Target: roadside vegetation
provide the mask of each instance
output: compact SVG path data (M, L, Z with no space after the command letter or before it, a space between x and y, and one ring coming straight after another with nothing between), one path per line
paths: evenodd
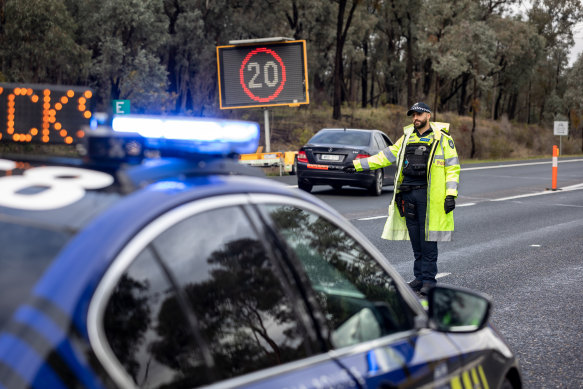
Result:
M471 138L472 116L460 116L452 112L438 113L434 121L451 123L450 132L454 138L462 163L477 160L525 159L551 156L553 145L559 145L559 137L553 135L552 123L548 126L521 123L516 121L511 121L505 116L498 120L482 118L476 120L475 141L475 156L471 159ZM395 142L402 134L402 128L410 123L410 119L406 115L406 107L392 105L376 108L344 107L342 120L331 120L332 107L311 105L298 108L276 107L270 109L271 151L284 151L297 150L304 144L321 128L355 128L378 129L384 132ZM562 155L583 155L582 132L575 134L570 130L570 135L562 138ZM261 122L262 132L261 144L264 144L263 111L259 109L231 113L235 117Z
M559 140L552 135L553 121L569 121L570 137L563 140L563 154L583 153L583 55L573 59L574 35L583 19L581 0L332 0L238 0L0 0L0 82L88 86L94 90L95 112L111 112L112 100L130 99L133 113L218 117L245 117L263 123L262 109L219 110L216 47L237 40L282 37L306 41L310 105L299 108L270 108L273 150L296 150L317 130L324 127L380 128L396 141L406 120L405 109L416 101L425 101L437 114L437 120L450 122L462 159L526 158L551 154L552 144Z
M553 145L559 145L559 137L553 135L552 123L546 126L509 121L506 115L497 120L483 118L477 119L474 135L475 145L475 156L471 157L471 141L472 117L449 112L438 113L432 117L432 121L451 123L450 133L453 137L462 163L508 160L518 160L534 158L551 158ZM270 123L270 136L271 151L296 151L303 145L321 128L350 128L377 129L383 131L395 142L402 134L402 128L410 123L410 119L406 115L407 107L392 105L376 108L344 107L342 120L331 119L332 106L310 104L299 108L273 107L269 109ZM62 145L22 144L0 143L0 153L18 154L25 153L70 156L78 156L75 147ZM261 124L261 134L260 145L265 145L264 118L263 109L244 109L225 112L226 117L255 121ZM583 130L577 133L570 131L569 136L562 139L562 156L583 155Z

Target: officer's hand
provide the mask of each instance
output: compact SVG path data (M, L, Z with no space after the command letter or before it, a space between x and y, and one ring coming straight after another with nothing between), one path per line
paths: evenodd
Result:
M455 206L455 197L450 195L447 195L445 199L444 206L445 212L446 214L454 210Z
M346 166L342 168L345 173L351 173L349 174L356 173L356 169L352 166Z

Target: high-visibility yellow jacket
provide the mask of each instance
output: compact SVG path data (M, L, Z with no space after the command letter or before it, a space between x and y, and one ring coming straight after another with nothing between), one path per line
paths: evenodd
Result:
M427 210L425 222L425 240L430 241L451 241L454 225L453 212L446 214L444 208L444 201L447 194L457 197L458 193L460 166L457 152L453 140L449 134L449 123L430 122L434 137L428 161L427 178L428 185L427 196ZM397 165L393 195L388 211L388 217L381 237L388 240L410 240L406 225L405 218L400 216L395 203L395 196L399 192L403 177L402 172L406 146L414 129L413 124L404 127L404 135L393 145L386 148L377 154L365 159L355 160L353 163L357 171L372 170L380 168L396 163Z

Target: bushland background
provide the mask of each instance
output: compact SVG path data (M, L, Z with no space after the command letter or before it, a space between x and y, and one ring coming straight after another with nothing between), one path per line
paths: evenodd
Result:
M482 118L476 119L475 142L475 155L471 158L471 130L473 125L471 116L461 116L456 113L446 112L434 114L433 121L447 122L451 124L450 133L453 137L462 163L478 160L527 159L551 156L553 145L559 145L559 137L553 135L553 126L544 126L511 121L505 116L497 120ZM411 123L411 119L406 116L407 106L387 105L379 108L343 107L343 117L339 120L330 119L332 106L305 106L301 108L290 108L282 107L270 108L271 151L298 150L316 132L322 128L359 128L378 129L386 133L395 142L403 133L403 127ZM582 155L581 133L562 137L562 155ZM263 126L263 110L256 109L237 114L239 118L258 121ZM261 144L265 144L263 131L261 137Z
M0 0L0 82L78 85L93 87L98 111L107 111L114 99L130 99L134 113L250 118L262 122L262 110L218 110L216 47L234 40L280 36L307 40L310 105L297 108L271 108L272 149L295 150L321 127L344 127L379 128L396 141L403 125L408 123L405 109L415 101L425 101L432 107L438 121L449 121L462 159L519 158L549 154L558 139L551 134L554 120L569 121L570 136L563 140L563 154L583 153L583 57L570 61L574 30L583 20L583 10L580 0L168 0Z

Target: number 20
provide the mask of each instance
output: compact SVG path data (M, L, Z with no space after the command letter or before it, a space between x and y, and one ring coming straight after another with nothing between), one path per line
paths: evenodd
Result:
M278 68L275 62L271 61L267 61L263 67L264 81L265 84L270 87L275 87L279 82L279 77ZM248 84L249 89L256 88L261 88L263 84L255 82L261 73L261 68L259 63L255 62L250 62L247 66L247 70L255 72ZM271 81L269 78L269 72L270 68L273 69L273 78Z

